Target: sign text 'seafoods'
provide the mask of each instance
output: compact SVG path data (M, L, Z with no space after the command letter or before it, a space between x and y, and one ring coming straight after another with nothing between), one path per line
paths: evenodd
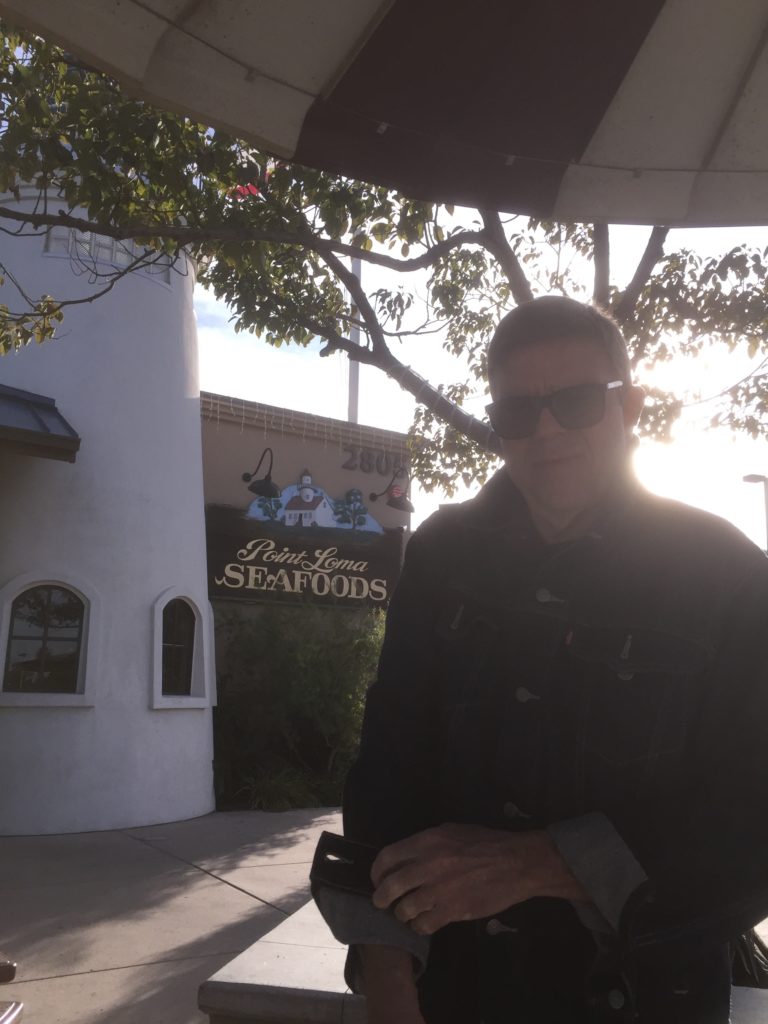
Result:
M369 560L352 557L341 557L338 546L330 546L311 549L282 545L267 537L258 537L248 542L236 552L236 560L226 564L220 576L214 576L215 587L238 591L259 591L289 595L301 595L373 602L386 602L388 595L387 579L369 576Z

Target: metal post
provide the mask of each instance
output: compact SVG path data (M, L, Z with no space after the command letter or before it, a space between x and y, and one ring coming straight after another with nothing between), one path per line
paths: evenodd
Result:
M764 495L764 509L766 536L766 554L768 554L768 477L760 474L748 474L743 477L743 482L754 483L762 483Z
M348 416L348 422L353 423L358 423L359 405L359 373L360 365L357 361L350 359L349 364ZM351 271L360 282L361 278L361 261L359 257L351 257ZM355 324L350 328L350 339L355 345L360 345L360 328ZM360 314L353 302L352 307L352 315L356 320Z

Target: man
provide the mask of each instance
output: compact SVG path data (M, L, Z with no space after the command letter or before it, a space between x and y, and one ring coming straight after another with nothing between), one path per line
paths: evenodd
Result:
M621 1020L658 1024L726 1024L729 1017L731 941L768 913L768 745L762 737L768 717L768 559L735 529L711 515L646 494L631 477L629 459L644 394L632 384L626 348L616 325L599 311L564 298L546 297L520 306L502 320L489 347L490 420L502 444L505 466L473 500L437 513L414 534L390 609L377 682L369 692L359 758L349 777L344 807L346 836L382 848L373 866L374 903L321 890L317 902L339 938L352 944L347 977L367 998L369 1024L543 1024Z

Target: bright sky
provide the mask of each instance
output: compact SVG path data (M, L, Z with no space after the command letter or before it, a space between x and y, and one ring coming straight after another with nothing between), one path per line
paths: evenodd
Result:
M200 384L205 390L346 420L348 401L348 372L346 356L318 357L319 343L302 350L294 346L275 349L251 335L233 333L226 307L200 288L195 295L200 347ZM715 409L704 402L687 408L676 428L673 442L667 446L643 441L635 457L636 470L643 483L653 491L696 505L730 520L761 546L766 547L766 524L762 486L744 483L741 478L748 473L768 474L768 445L707 427ZM681 386L704 397L713 395L742 378L755 363L723 351L713 351L701 358L666 365L654 382L677 390ZM380 372L361 365L360 374L359 421L377 427L407 432L413 416L414 400ZM670 235L669 245L683 244L703 254L718 254L739 244L768 245L768 229L683 230ZM400 358L434 383L458 380L455 361L443 351L438 336L423 338L397 353ZM612 279L621 286L631 276L649 230L623 227L611 229ZM412 496L416 510L414 527L446 499L440 494L425 494L415 487ZM470 410L480 416L484 400L478 396ZM473 493L463 489L454 501ZM638 381L651 383L647 374Z

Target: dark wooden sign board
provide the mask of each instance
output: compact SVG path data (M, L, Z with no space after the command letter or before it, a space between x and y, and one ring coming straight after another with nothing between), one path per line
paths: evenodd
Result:
M206 510L206 521L209 593L210 597L255 602L271 601L313 603L353 607L386 607L399 575L403 555L404 533L402 529L386 530L382 533L341 528L288 526L248 518L240 508L210 505Z

